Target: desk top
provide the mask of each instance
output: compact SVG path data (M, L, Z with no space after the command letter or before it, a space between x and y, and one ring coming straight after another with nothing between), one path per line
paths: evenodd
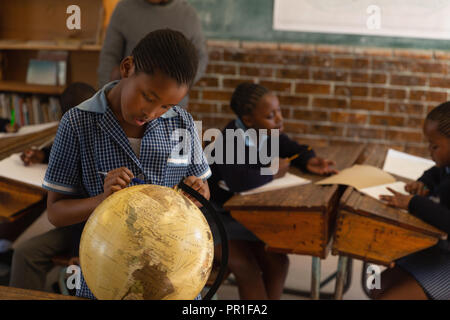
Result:
M340 208L353 213L373 218L380 221L384 221L411 230L417 231L435 237L442 239L446 239L447 235L438 229L426 223L405 211L390 207L383 203L363 194L352 188L348 188L344 193L341 199ZM362 156L364 164L372 165L377 167L382 168L388 148L383 146L368 146ZM408 181L407 179L396 177L397 180Z
M51 293L39 291L25 289L21 289L12 287L0 286L0 300L87 300L79 297L69 296Z
M263 211L274 210L284 211L289 210L316 211L323 211L330 203L334 195L338 189L338 185L328 186L322 186L311 183L310 184L292 187L249 195L235 195L223 205L226 210L259 210ZM318 156L336 161L336 168L339 170L352 166L360 157L364 149L364 145L358 144L344 144L323 148L314 149ZM294 168L289 171L314 182L324 178L323 176L302 173L299 169Z

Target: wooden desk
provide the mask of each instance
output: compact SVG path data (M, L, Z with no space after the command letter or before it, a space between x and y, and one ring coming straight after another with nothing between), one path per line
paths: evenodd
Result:
M390 207L381 202L360 193L352 188L348 188L343 195L340 202L332 251L332 255L340 255L339 262L338 278L336 282L336 299L342 298L342 282L345 277L345 268L347 257L352 257L380 265L393 266L395 260L413 253L435 245L439 239L446 239L447 234L417 218L405 211ZM363 163L382 168L387 151L387 147L373 146L366 149L363 155ZM406 180L396 176L398 180Z
M12 287L0 286L0 300L86 300L86 299L78 297L73 296L69 296L51 293L39 291L25 289L21 289Z
M7 239L13 242L35 219L39 217L46 207L46 203L47 193L45 189L31 185L25 184L18 181L9 179L4 177L0 177L0 239Z
M224 204L224 208L230 212L232 216L250 230L260 239L266 243L268 250L287 253L309 255L313 256L312 299L319 299L320 271L320 259L325 259L329 251L329 242L333 230L338 200L344 189L335 185L331 186L320 186L311 184L244 196L237 194ZM360 157L364 149L363 145L348 145L335 146L324 149L316 149L316 153L322 157L337 161L337 168L342 169L353 165ZM303 177L316 182L324 177L314 175L304 174L293 171Z

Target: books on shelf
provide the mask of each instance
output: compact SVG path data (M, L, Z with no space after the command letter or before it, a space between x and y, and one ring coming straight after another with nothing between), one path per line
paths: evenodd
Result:
M24 95L4 93L0 93L0 117L10 119L12 110L14 110L16 122L21 126L51 122L60 120L61 116L61 109L58 97L45 97L34 95Z
M38 52L37 59L30 59L27 72L26 82L30 84L61 86L66 85L66 82L68 51L54 51L42 50Z

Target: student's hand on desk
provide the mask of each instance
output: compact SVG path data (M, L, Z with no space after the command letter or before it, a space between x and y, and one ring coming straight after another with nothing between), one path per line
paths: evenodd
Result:
M105 199L114 192L118 191L127 187L134 175L127 167L121 167L116 169L109 171L106 176L104 182L104 192L103 194Z
M43 163L45 158L45 154L42 150L34 149L26 149L20 156L25 166L28 166L32 164L39 163Z
M272 177L275 179L283 177L288 171L290 167L290 160L289 162L288 158L278 158L278 172Z
M413 196L414 195L405 195L398 192L390 188L386 188L393 193L393 196L387 195L382 195L380 196L380 200L384 201L388 204L386 205L392 206L397 208L406 209L407 211L409 203Z
M405 189L407 192L413 195L426 196L429 194L429 191L425 185L425 184L419 181L414 181L407 184L406 183Z
M202 195L205 199L209 200L210 198L210 192L209 187L207 181L203 181L203 180L197 177L193 176L189 176L183 181L185 184L195 190ZM189 195L183 192L183 196L184 195L192 201L197 207L201 208L202 204Z
M6 125L5 129L7 133L13 133L17 132L20 128L20 126L16 123L12 126L9 124Z
M336 165L335 161L325 159L318 157L314 157L310 159L309 159L306 166L307 170L313 173L320 175L326 175L335 174L339 171L330 167Z

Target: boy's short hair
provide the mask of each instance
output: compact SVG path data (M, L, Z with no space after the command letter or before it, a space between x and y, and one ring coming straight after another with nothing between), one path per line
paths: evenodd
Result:
M69 85L63 92L60 97L60 101L62 114L65 114L67 111L83 102L84 101L92 97L97 91L91 86L85 83L76 82Z
M438 123L438 127L437 129L439 133L445 136L450 138L450 101L441 104L436 107L429 112L426 118L426 120L434 121Z
M193 44L180 32L169 29L160 29L149 33L136 45L131 54L134 59L136 73L141 72L149 74L154 74L155 70L159 70L170 77L176 80L179 85L184 84L191 88L196 75L198 66L198 54Z
M250 114L255 107L260 98L266 94L270 92L268 89L258 84L250 83L242 83L237 86L232 95L230 103L230 107L239 118L245 115Z

